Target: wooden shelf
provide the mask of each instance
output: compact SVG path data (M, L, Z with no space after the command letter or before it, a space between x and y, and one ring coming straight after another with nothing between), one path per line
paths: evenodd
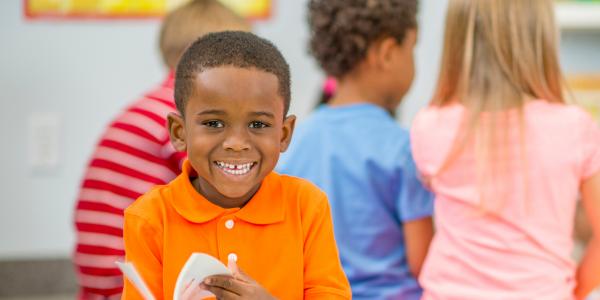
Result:
M593 29L600 30L600 2L583 3L583 2L576 3L558 2L556 5L556 14L559 26L563 29Z

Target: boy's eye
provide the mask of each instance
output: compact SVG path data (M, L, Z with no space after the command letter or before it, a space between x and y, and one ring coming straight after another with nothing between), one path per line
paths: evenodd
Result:
M214 121L215 120L211 121L207 121L202 124L208 127L215 128L220 128L224 127L224 125L223 123L219 121Z
M264 128L268 127L268 124L262 123L264 122L257 121L253 121L249 123L249 128Z

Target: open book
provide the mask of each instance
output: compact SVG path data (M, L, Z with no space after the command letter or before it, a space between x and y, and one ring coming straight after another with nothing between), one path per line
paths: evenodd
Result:
M192 253L180 272L177 279L174 291L173 300L179 300L181 294L188 283L193 279L197 282L202 282L206 277L214 275L232 275L231 271L222 263L212 256L202 253ZM156 299L131 262L116 262L117 265L130 282L134 285L143 297L147 300L154 300ZM207 291L205 297L214 296L209 292Z

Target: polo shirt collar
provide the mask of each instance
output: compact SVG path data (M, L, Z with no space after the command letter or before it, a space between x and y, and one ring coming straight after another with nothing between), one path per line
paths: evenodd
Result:
M285 207L282 197L282 190L280 176L273 172L266 176L257 192L247 203L243 208L223 208L212 203L194 189L190 180L190 175L195 173L187 158L183 163L182 172L171 184L173 196L171 199L172 204L177 212L188 221L196 223L203 223L208 222L224 214L231 214L247 222L262 225L277 223L284 220Z

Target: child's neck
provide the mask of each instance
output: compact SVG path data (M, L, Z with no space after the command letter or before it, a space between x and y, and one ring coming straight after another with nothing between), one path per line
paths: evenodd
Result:
M393 112L395 109L395 104L393 100L378 88L376 83L369 79L367 80L357 76L347 76L338 81L338 87L334 97L327 104L332 107L349 105L363 103L370 103L381 107L388 111Z
M228 209L233 208L243 208L251 199L256 193L260 187L260 185L255 186L255 187L243 196L234 198L228 197L222 194L209 183L199 177L191 178L191 183L195 190L210 202L222 208Z

